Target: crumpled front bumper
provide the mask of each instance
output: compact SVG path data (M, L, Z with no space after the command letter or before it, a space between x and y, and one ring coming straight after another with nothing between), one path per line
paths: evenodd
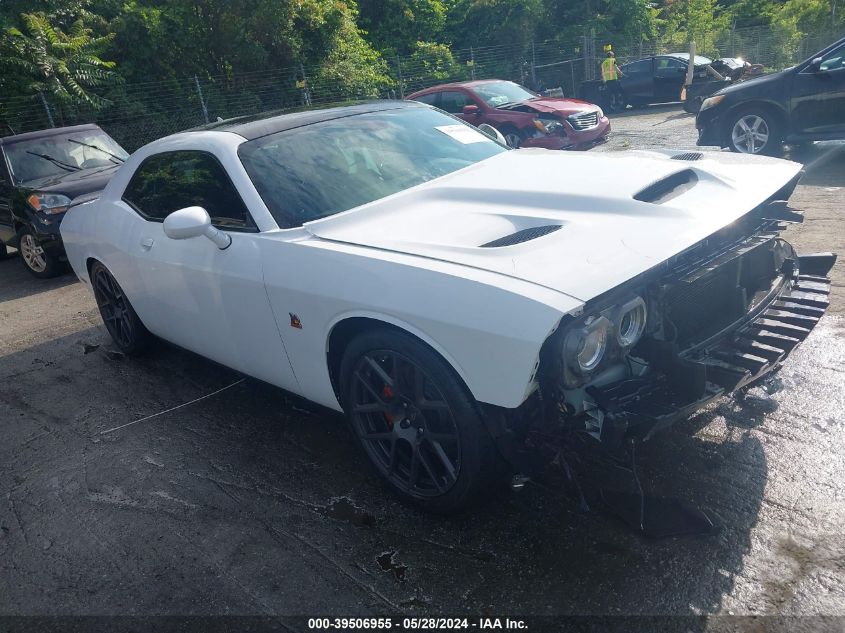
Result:
M672 360L672 366L644 378L627 380L600 388L588 387L588 392L603 414L601 441L610 445L617 445L625 438L647 439L654 433L691 414L718 397L755 385L779 370L793 349L807 337L823 315L829 304L830 280L826 275L835 261L835 255L825 253L798 257L798 273L796 277L783 283L770 301L764 303L729 331L694 350L682 353Z

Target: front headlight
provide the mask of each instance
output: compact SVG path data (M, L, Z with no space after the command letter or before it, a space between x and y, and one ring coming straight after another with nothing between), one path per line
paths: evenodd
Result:
M616 339L620 347L627 350L633 347L639 340L645 330L647 317L647 310L645 302L641 297L638 296L621 306L614 313L613 321L616 327Z
M563 351L565 364L583 375L596 369L600 364L607 349L608 333L612 325L610 321L603 316L589 318L581 328L574 329L567 334Z
M717 105L723 101L726 95L717 95L709 97L703 101L701 105L700 110L701 111L711 108Z
M50 215L62 213L66 211L71 201L69 197L60 194L40 193L36 193L31 195L27 198L27 202L32 209Z
M555 119L544 118L542 119L539 118L534 120L535 127L540 131L548 135L559 134L563 129L563 124L559 121Z
M598 118L600 119L604 117L604 113L602 109L601 108L597 106L597 108Z

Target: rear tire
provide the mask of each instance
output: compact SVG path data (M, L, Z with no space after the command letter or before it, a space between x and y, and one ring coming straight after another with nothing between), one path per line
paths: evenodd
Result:
M18 247L23 265L29 273L38 278L43 279L55 277L62 272L62 265L58 258L46 252L40 244L32 229L28 227L22 227L18 233Z
M135 312L130 302L117 282L105 266L99 262L94 262L91 267L89 276L102 319L117 348L126 355L140 355L147 351L154 340L152 335L145 327Z
M496 473L497 454L493 441L485 427L476 403L452 368L428 346L404 332L384 328L363 333L349 343L341 360L340 383L342 400L353 435L379 476L400 499L432 512L450 514L463 510L490 490Z
M741 110L728 119L728 124L726 128L726 145L732 152L760 155L776 156L782 152L783 138L780 122L768 109L757 107L749 107Z

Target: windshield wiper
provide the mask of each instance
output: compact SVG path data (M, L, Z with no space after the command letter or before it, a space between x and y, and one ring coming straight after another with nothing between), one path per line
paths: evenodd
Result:
M26 149L26 153L33 155L48 161L54 164L67 171L79 171L81 168L75 165L72 165L59 160L49 155L45 154L38 153L27 150Z
M115 164L121 164L126 161L119 156L112 153L95 145L68 138L67 141L73 143L81 145L101 152L111 157L109 160Z

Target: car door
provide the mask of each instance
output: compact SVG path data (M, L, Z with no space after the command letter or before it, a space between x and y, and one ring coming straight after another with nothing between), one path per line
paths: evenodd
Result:
M653 58L646 58L621 66L622 74L619 80L628 102L633 103L651 103L654 95L654 80L652 68L653 62Z
M5 162L5 158L0 149L0 241L7 243L13 239L15 234L12 217L11 200L13 192L13 188Z
M821 64L816 68L811 63L794 74L791 95L791 133L819 139L842 138L845 133L845 43L822 56Z
M671 57L656 57L654 63L654 102L658 103L675 102L680 100L680 94L685 81L688 64L679 59Z
M267 298L255 225L241 197L220 162L208 151L180 150L151 155L141 163L123 193L123 201L139 215L128 235L128 250L135 262L141 289L130 298L142 322L154 333L180 346L223 364L288 389L296 389L296 383ZM177 240L166 237L162 221L172 212L188 206L201 206L208 212L214 225L232 238L231 246L222 250L206 237Z
M470 95L462 91L451 90L441 92L438 107L446 112L454 115L461 119L477 126L481 121L479 120L481 111L480 106ZM479 115L464 115L463 108L468 105L475 105L479 107Z

